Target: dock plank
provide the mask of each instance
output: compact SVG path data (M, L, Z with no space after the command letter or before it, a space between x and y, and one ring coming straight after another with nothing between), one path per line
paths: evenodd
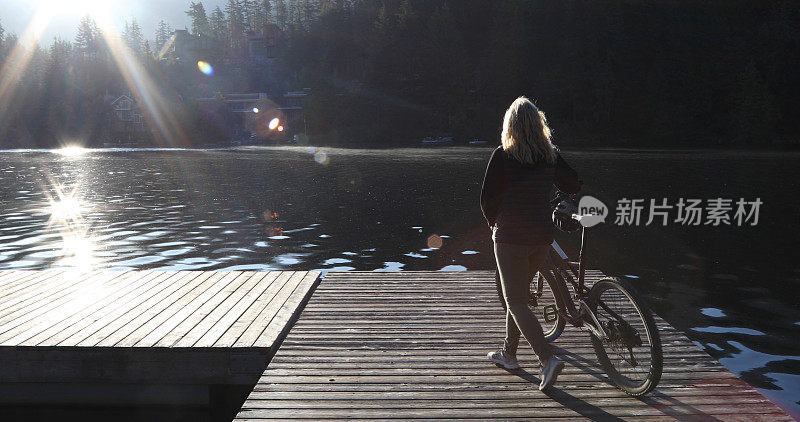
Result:
M283 273L272 286L271 295L269 299L259 312L254 318L254 320L264 321L269 318L267 315L269 309L273 307L273 304L276 300L275 296L290 283L288 282L294 274ZM259 335L263 332L264 326L258 325L251 325L245 329L245 330L234 344L236 347L240 347L255 343Z
M139 339L135 345L139 347L151 347L164 336L189 316L203 303L222 289L227 285L225 278L227 277L231 280L236 277L229 277L229 274L220 272L213 275L207 282L211 284L209 288L200 293L199 291L194 291L187 295L188 302L185 306L156 328L149 333Z
M162 301L162 306L152 308L147 315L149 319L117 343L116 346L121 347L131 347L139 344L143 337L152 332L171 317L182 310L185 305L195 298L198 292L202 292L212 286L215 280L213 279L214 273L204 272L191 280L186 286L184 290L180 290L168 300Z
M54 283L60 282L79 281L81 277L88 277L90 273L66 272L47 272L49 273L37 275L31 274L17 280L14 284L3 289L3 302L0 306L0 316L5 315L13 311L12 307L31 298L38 300L42 298L40 294L49 290L53 290ZM53 293L57 292L56 289Z
M298 272L293 275L276 295L264 310L261 317L262 317L271 321L275 316L279 314L283 306L293 292L298 289L306 273ZM268 342L265 336L267 335L266 330L262 330L262 332L254 343L258 346L269 347L273 344Z
M265 276L265 274L248 271L241 274L242 282L233 289L226 290L224 294L218 295L219 300L215 301L215 306L207 312L196 314L196 318L192 322L192 327L175 343L174 347L191 347L211 329L227 312Z
M235 278L228 283L220 292L202 304L188 317L165 335L153 346L158 347L177 347L178 342L223 301L227 298L245 282L251 277L250 273L234 272Z
M164 309L170 306L177 299L190 291L205 279L203 273L192 271L181 271L182 277L157 294L141 308L142 312L137 314L125 324L99 342L96 346L103 347L118 346L120 342L150 320Z
M69 304L71 306L60 307L50 311L46 318L41 318L48 322L31 329L26 332L8 340L8 342L23 345L36 345L58 333L64 332L73 325L90 318L93 313L98 312L105 308L111 307L118 299L134 290L138 287L137 283L128 283L131 279L135 278L139 281L146 280L155 273L151 271L141 275L123 274L113 288L107 289L102 293L106 295L93 293L91 297L84 297L83 301Z
M194 346L199 347L210 347L214 345L221 336L233 326L233 325L247 310L269 286L275 280L267 274L261 273L259 278L255 276L251 279L258 282L249 290L242 295L235 304L228 309L223 315L220 311L221 316L217 318L215 323L195 342Z
M173 276L175 276L175 272L159 271L156 277L143 284L133 293L122 298L114 308L107 308L87 319L88 325L73 332L66 331L63 336L57 336L50 345L64 347L74 345L79 345L92 336L102 336L99 332L105 327L112 323L142 302L153 296L165 283L169 283Z
M504 317L495 289L493 271L473 271L456 273L428 272L377 273L373 272L328 273L318 286L237 416L237 421L358 419L365 420L585 420L661 420L792 420L786 413L732 373L659 317L655 318L664 344L664 371L659 387L643 399L630 398L611 384L598 362L587 333L569 326L554 344L557 355L567 364L554 389L538 391L538 359L523 340L518 356L523 369L508 372L486 361L486 353L500 346L504 333ZM587 278L591 284L603 275L591 270Z
M125 308L123 313L115 318L103 327L74 345L82 347L95 347L104 342L111 345L124 336L121 334L114 335L121 329L129 324L144 312L167 295L175 291L183 285L180 281L190 276L194 277L197 275L187 271L166 271L164 275L166 278L163 283L154 286L152 294L145 300L136 304L136 306Z
M240 318L230 326L230 328L217 340L216 345L227 344L234 344L234 347L241 347L254 344L254 341L244 345L236 342L250 326L263 328L260 322L264 320L260 316L262 311L267 308L269 303L274 297L276 293L288 278L283 277L286 272L270 274L272 279L270 284Z
M114 286L123 274L119 272L94 272L84 283L78 282L55 295L48 295L27 305L18 304L15 310L0 318L0 323L3 331L0 335L0 346L10 339L29 329L52 323L57 323L64 314L53 311L59 308L71 311L77 307L76 303L81 301L87 295L92 295L95 291ZM56 318L55 322L52 318Z
M279 338L284 338L287 328L293 325L289 323L293 316L290 310L296 309L300 307L302 302L308 299L310 295L297 294L297 290L311 292L318 281L318 279L312 275L306 275L280 309L276 313L270 323L256 342L256 345L260 345L272 348L277 343Z
M61 342L69 338L74 334L87 331L92 325L107 315L124 306L132 299L156 284L160 274L158 271L149 271L130 280L127 287L119 291L102 302L94 303L61 323L59 327L52 327L47 332L43 332L25 342L34 346L56 346Z
M17 285L18 283L23 282L31 277L48 277L61 271L57 270L47 270L38 272L36 271L14 271L6 270L0 280L0 296L8 295L14 291L13 287Z
M256 345L257 336L265 332L281 334L272 343L280 342L321 276L320 272L193 271L81 271L59 269L42 271L6 271L0 272L0 330L0 405L139 405L173 405L177 403L207 404L214 385L253 386L265 369L273 351L270 346ZM248 344L236 344L248 329L256 334ZM139 394L140 391L161 391L165 394Z

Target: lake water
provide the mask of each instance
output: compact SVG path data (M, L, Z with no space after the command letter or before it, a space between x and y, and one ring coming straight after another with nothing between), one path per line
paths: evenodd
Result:
M115 269L296 270L436 270L455 271L494 268L490 237L478 207L480 185L490 149L447 148L437 149L358 150L275 147L228 150L99 150L77 155L38 151L0 151L0 269L40 269L64 266L89 266ZM798 168L800 153L584 151L564 153L585 181L584 193L597 197L613 209L621 199L667 200L673 205L681 198L762 200L758 225L727 226L646 225L647 207L640 225L615 225L613 215L588 233L590 266L627 278L646 296L652 308L718 360L796 416L800 413L800 263L795 240L800 233ZM561 234L557 238L574 253L579 239Z

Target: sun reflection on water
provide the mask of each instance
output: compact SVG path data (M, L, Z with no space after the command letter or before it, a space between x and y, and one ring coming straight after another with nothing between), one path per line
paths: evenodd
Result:
M51 217L51 224L58 223L69 225L80 220L82 207L81 201L71 196L64 196L50 202L48 212Z
M89 150L80 146L66 146L61 148L54 150L54 152L63 156L68 157L77 157L86 154Z
M67 192L66 187L55 184L55 196L49 198L45 213L50 214L49 225L56 227L61 237L61 247L63 256L57 265L82 269L90 269L97 263L95 257L95 243L89 234L89 225L83 218L83 213L88 210L87 204L80 199L79 190L77 186Z

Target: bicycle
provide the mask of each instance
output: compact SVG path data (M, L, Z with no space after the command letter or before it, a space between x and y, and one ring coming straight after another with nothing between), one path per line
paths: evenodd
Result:
M555 340L562 334L567 322L576 327L589 332L594 349L601 366L614 384L630 396L641 396L653 390L661 378L663 367L663 353L659 334L651 312L631 285L618 277L604 277L587 289L585 282L585 264L586 228L581 224L581 245L578 262L572 261L554 239L552 243L546 260L533 281L529 304L536 315L540 315L545 338L549 343ZM556 204L567 198L567 195L559 192L551 202ZM589 215L572 214L572 218L578 222ZM503 300L498 274L496 278L501 303ZM573 289L571 295L567 286Z

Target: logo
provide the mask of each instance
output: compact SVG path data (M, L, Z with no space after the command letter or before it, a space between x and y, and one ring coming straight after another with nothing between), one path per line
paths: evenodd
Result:
M602 222L604 222L609 212L608 207L603 202L596 198L587 195L582 197L580 200L578 208L578 215L574 216L580 223L584 227L592 227Z

